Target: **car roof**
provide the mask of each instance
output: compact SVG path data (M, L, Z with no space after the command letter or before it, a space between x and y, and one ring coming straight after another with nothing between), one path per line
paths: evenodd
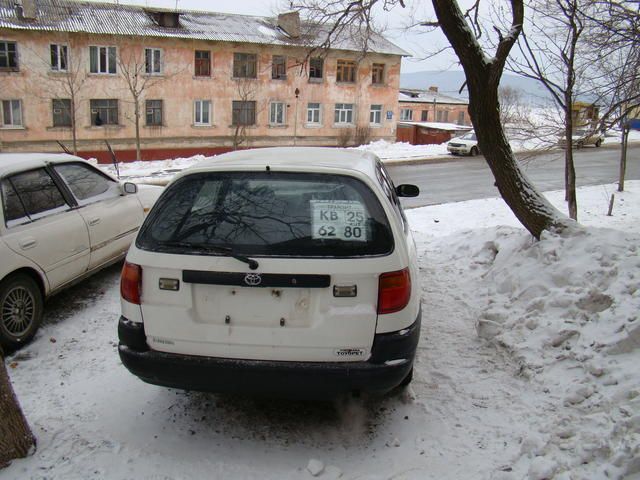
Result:
M16 172L42 167L48 164L72 161L78 161L87 162L83 159L69 154L43 153L0 153L0 176L4 176Z
M198 171L223 170L227 171L240 170L265 170L267 166L274 170L295 171L310 171L345 170L364 173L372 178L376 178L375 167L379 160L377 156L370 152L365 151L323 147L273 147L236 151L208 158L188 169L183 173L191 173Z

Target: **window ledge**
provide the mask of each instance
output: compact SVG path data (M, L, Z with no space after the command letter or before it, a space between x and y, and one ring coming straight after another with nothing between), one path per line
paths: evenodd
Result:
M0 74L17 74L21 73L19 68L18 67L14 68L8 67L3 67L1 68L0 69Z
M88 77L105 78L116 78L118 77L118 73L103 73L95 72L86 73Z
M232 75L231 80L238 81L246 80L251 81L257 81L257 77L233 77Z
M286 75L285 77L275 77L277 78L272 77L271 80L282 81L286 81L287 79Z
M308 79L308 83L315 83L320 84L324 83L324 77L322 78L310 78Z
M111 124L107 125L99 125L101 126L94 125L86 126L85 129L88 130L93 130L97 131L104 130L114 130L123 129L126 127L123 125L118 124L116 125Z
M64 132L72 130L72 128L69 124L69 126L52 126L46 127L46 130L55 132L56 131L64 131Z
M258 124L246 125L236 125L230 124L229 127L230 129L234 129L234 131L236 127L240 127L240 128L244 127L244 128L252 130L260 128Z
M153 130L156 129L161 129L167 126L167 125L163 123L164 124L154 125L143 125L142 128L147 129Z
M0 130L27 130L27 128L23 126L6 125L2 125L1 127L0 125Z
M351 128L355 127L355 124L353 123L334 123L333 126L333 128Z
M381 128L384 126L380 123L370 123L369 126L371 128Z
M196 81L202 81L213 80L216 78L212 75L207 76L205 75L194 75L193 74L192 79Z
M337 81L336 79L336 83L337 85L346 86L355 86L357 82L355 81Z
M371 87L378 88L385 88L389 86L385 83L371 83Z
M322 128L324 126L320 123L307 123L303 125L303 128L316 129Z
M269 123L268 128L273 129L285 129L289 127L289 125L287 124L270 124Z
M216 125L214 124L194 124L196 123L192 124L191 125L192 128L201 129L211 129L216 127Z
M50 70L47 72L48 76L55 77L64 77L69 75L69 71L67 70Z

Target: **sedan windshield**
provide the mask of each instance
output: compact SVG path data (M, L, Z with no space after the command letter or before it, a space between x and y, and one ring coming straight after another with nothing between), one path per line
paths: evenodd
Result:
M349 176L300 173L262 172L219 172L201 173L185 176L169 187L157 203L141 229L136 245L142 249L186 254L223 255L225 248L237 255L310 256L345 257L389 254L393 249L392 234L385 214L377 198L367 185Z

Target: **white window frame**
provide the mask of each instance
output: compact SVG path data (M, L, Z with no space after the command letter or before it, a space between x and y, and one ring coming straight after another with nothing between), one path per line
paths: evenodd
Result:
M382 119L383 105L381 104L372 104L370 107L370 124L374 126L378 126L382 125ZM379 107L375 110L374 107ZM377 122L376 120L375 116L376 118L377 116Z
M287 117L286 105L284 102L278 101L270 102L269 119L269 124L273 126L284 126L286 123L286 115Z
M402 108L400 111L400 121L412 121L413 119L413 110L409 108Z
M199 99L194 101L194 126L212 126L213 105L211 100ZM208 121L206 122L202 120L203 114L203 106L207 104L208 110Z
M318 102L307 102L307 108L306 125L322 125L322 104ZM317 113L317 121L313 119L310 122L309 117L309 113L314 111L314 115L311 117L315 117ZM317 109L316 107L310 107L310 105L317 105Z
M0 124L2 128L12 129L13 128L24 128L24 123L22 103L21 99L2 99L0 102ZM14 113L15 109L14 107L17 103L17 110L19 113L19 119L14 119ZM9 117L9 123L5 122L5 113L8 113ZM8 112L5 112L5 107L7 103L9 106Z
M101 45L89 45L89 70L90 74L99 75L117 75L117 56L118 54L117 47L113 46ZM105 49L106 57L106 71L102 71L100 63L100 53L102 49ZM92 51L95 51L97 56L96 61L97 71L91 71L91 61ZM110 49L114 49L115 53L114 58L114 63L115 64L111 65L110 60ZM113 66L113 72L110 71L112 66Z
M350 103L335 103L334 120L335 125L354 125L354 104ZM347 108L348 105L351 108Z
M49 49L50 56L52 47L55 47L56 53L56 66L50 60L50 70L57 72L67 72L69 68L69 49L67 44L59 44L51 43ZM65 60L65 64L63 68L61 60L64 56ZM65 51L63 55L61 55L61 50Z
M162 75L163 71L163 51L161 48L151 47L144 47L145 71L146 75ZM151 64L148 63L148 52L151 57ZM156 66L156 59L158 64ZM157 66L157 70L154 68Z

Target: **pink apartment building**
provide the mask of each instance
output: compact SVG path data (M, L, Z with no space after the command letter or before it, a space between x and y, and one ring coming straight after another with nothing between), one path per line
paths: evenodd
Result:
M59 0L0 0L0 151L60 151L59 142L83 156L107 161L106 139L122 160L136 159L136 138L140 139L141 158L160 158L197 153L212 154L236 148L291 145L345 145L368 139L395 140L401 57L407 53L381 36L375 37L364 55L354 38L340 38L329 51L311 51L311 47L320 37L293 12L273 18L188 11L172 11L143 7Z

